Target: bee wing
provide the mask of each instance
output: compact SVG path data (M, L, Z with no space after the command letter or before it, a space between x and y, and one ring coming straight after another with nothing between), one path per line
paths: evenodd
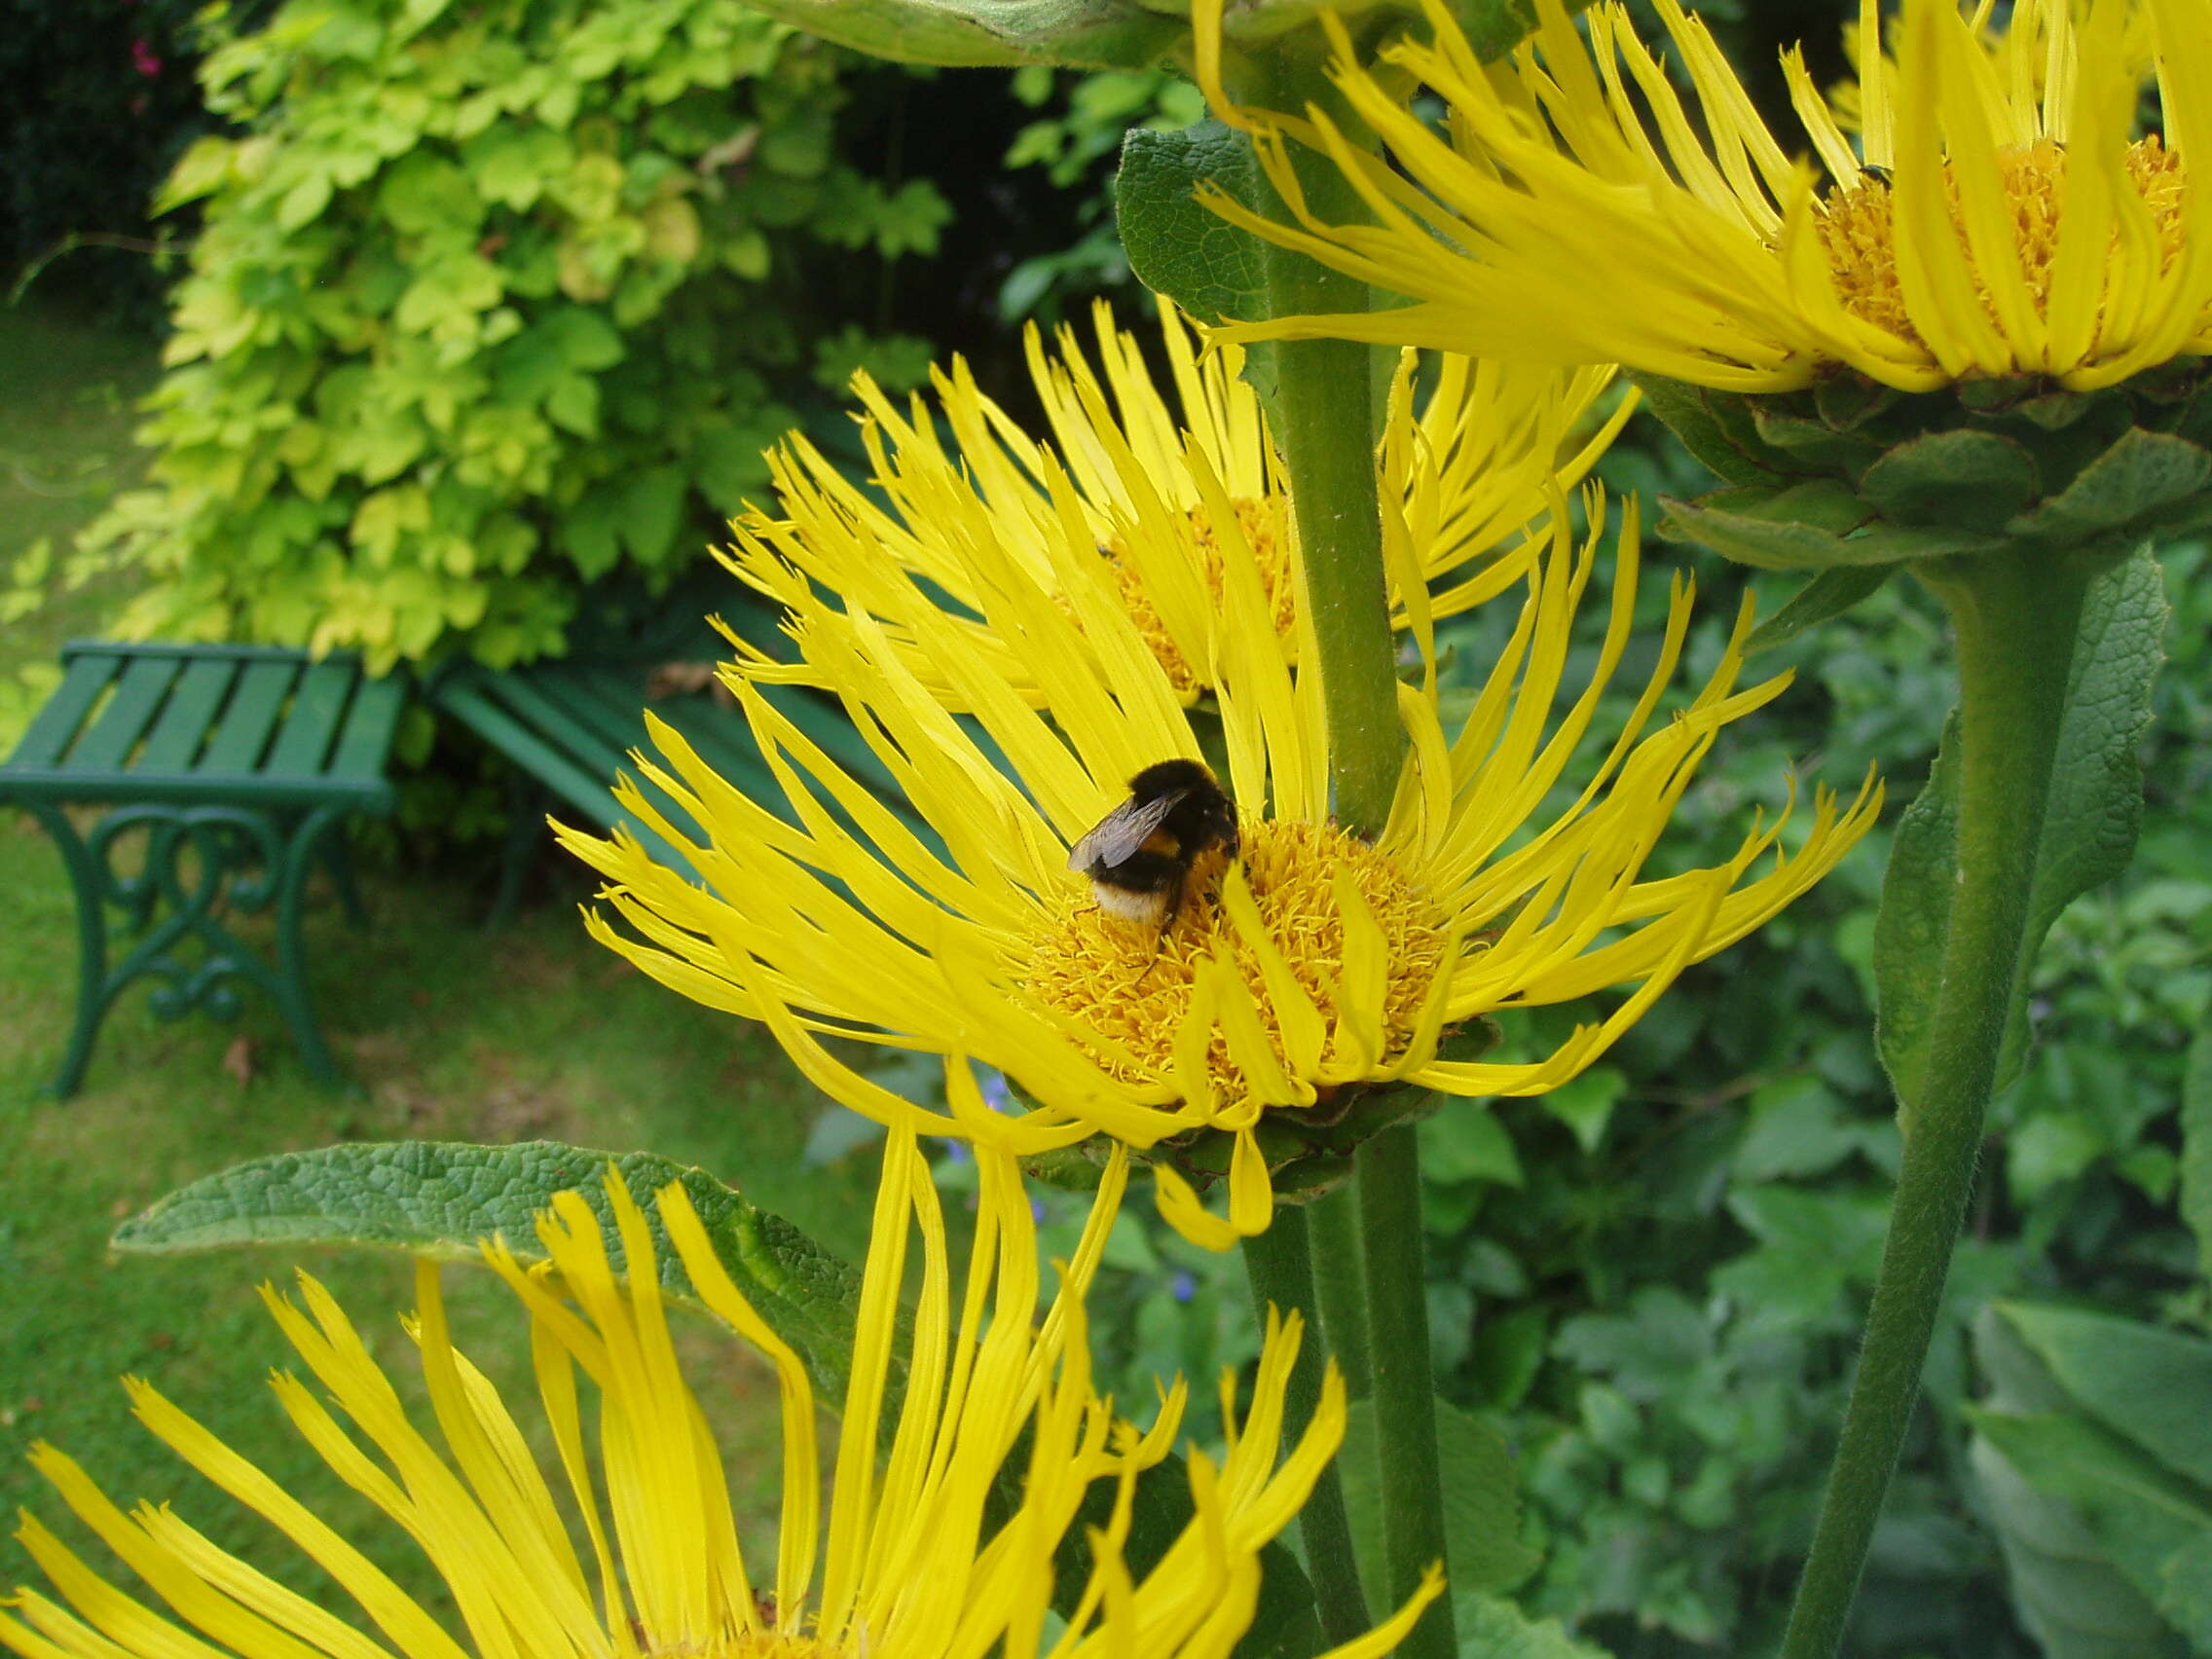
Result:
M1066 866L1072 871L1087 872L1098 866L1112 866L1124 863L1161 824L1172 809L1188 793L1188 790L1176 790L1144 802L1128 801L1117 808L1079 840L1070 851Z

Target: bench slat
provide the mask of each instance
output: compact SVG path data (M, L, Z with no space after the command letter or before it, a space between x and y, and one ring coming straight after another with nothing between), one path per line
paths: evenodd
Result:
M643 684L635 678L614 673L598 674L579 666L543 665L530 674L531 684L600 741L609 746L618 760L645 743L645 729L641 711L648 704Z
M152 773L171 773L185 771L209 731L210 723L237 676L240 666L234 661L200 656L187 661L138 757L135 768Z
M608 809L639 830L645 829L613 805L612 783L617 772L629 778L650 803L678 829L699 842L707 839L704 828L668 793L639 773L628 753L645 745L642 691L622 675L610 673L587 688L578 675L543 667L534 672L498 677L498 690L516 712L542 735L556 737L574 752L580 764L607 780ZM676 700L689 704L697 700L687 697Z
M113 654L87 651L70 658L61 683L29 724L9 760L10 766L51 766L65 750L88 713L116 676L123 660Z
M657 861L688 873L689 866L666 840L620 809L611 791L611 777L595 776L546 742L486 695L483 686L458 677L445 682L437 692L437 702L604 830L620 823L630 826ZM511 681L500 688L511 691Z
M150 724L181 666L177 658L154 657L130 660L116 682L114 694L71 751L67 762L68 770L106 771L120 769Z
M535 679L512 673L487 677L483 689L501 703L542 742L557 745L574 764L608 785L626 756L626 751L636 739L618 736L610 740L568 718L560 706L550 699Z
M507 756L546 784L554 793L603 827L611 824L615 810L608 778L586 769L495 702L481 685L451 681L439 691L439 702Z
M281 729L277 734L262 769L268 775L285 777L316 776L322 772L352 689L360 678L358 666L349 661L327 660L311 665L303 676Z
M364 679L355 693L348 713L345 728L338 739L329 769L331 777L338 780L374 779L380 781L398 719L405 705L406 685L396 674L380 680Z
M237 775L255 771L302 664L296 659L264 659L250 662L244 669L218 726L194 769L202 773Z
M617 817L641 831L658 848L667 844L619 808L611 790L616 773L627 776L645 797L678 830L702 843L707 837L703 826L668 793L642 775L629 758L629 750L642 746L645 734L642 715L632 715L626 721L618 712L628 705L620 702L595 709L588 730L567 716L568 705L556 697L551 686L561 679L557 674L540 673L498 677L498 693L539 736L559 741L573 753L581 768L602 778L606 804L600 809L602 823L610 825ZM613 694L621 699L638 693L619 685ZM608 741L599 734L611 730L619 735ZM689 868L687 861L679 860L680 866Z

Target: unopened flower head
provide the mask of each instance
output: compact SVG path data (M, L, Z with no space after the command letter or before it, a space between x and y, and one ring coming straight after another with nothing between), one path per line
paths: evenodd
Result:
M114 1588L43 1523L26 1516L18 1534L52 1585L1 1600L0 1645L34 1659L1226 1659L1255 1613L1261 1547L1294 1516L1344 1432L1344 1388L1332 1373L1310 1427L1284 1447L1284 1393L1300 1331L1272 1320L1247 1414L1219 1467L1196 1453L1188 1461L1193 1521L1141 1577L1123 1564L1133 1482L1168 1451L1184 1396L1178 1382L1149 1434L1119 1422L1091 1390L1082 1299L1116 1210L1123 1169L1110 1165L1088 1230L1040 1324L1037 1244L1016 1170L986 1150L969 1286L953 1286L935 1193L911 1135L895 1129L886 1155L826 1520L821 1515L815 1399L802 1362L737 1289L680 1184L659 1195L658 1216L698 1298L775 1365L781 1387L784 1498L772 1572L759 1577L744 1557L708 1416L679 1373L647 1214L610 1172L607 1197L629 1277L617 1272L601 1221L579 1194L562 1194L536 1230L547 1261L531 1269L496 1241L484 1253L529 1312L536 1376L560 1473L549 1481L489 1380L452 1346L434 1266L422 1266L413 1321L436 1434L416 1426L346 1313L303 1272L298 1302L265 1291L271 1310L324 1393L284 1373L272 1380L281 1407L317 1453L421 1547L453 1595L461 1640L275 1481L141 1381L129 1383L141 1422L210 1482L271 1524L357 1604L375 1637L232 1556L166 1505L120 1510L67 1455L42 1444L31 1456L77 1518L170 1609L166 1615ZM1050 1638L1055 1554L1093 1480L1119 1483L1107 1525L1093 1532L1089 1589ZM1380 1659L1439 1587L1432 1583L1396 1616L1329 1659ZM909 1242L918 1230L924 1266L908 1344L894 1345ZM1026 1429L1032 1438L1007 1471L1019 1497L1010 1515L995 1515L1000 1474ZM589 1548L579 1552L562 1506L579 1514Z
M1767 129L1703 23L1671 0L1655 1L1696 99L1689 109L1617 0L1600 0L1577 25L1559 0L1538 0L1538 30L1506 66L1483 65L1441 4L1430 4L1434 41L1394 46L1383 56L1448 100L1450 132L1442 136L1346 52L1334 71L1350 106L1386 144L1396 167L1351 145L1326 117L1230 110L1258 126L1270 174L1297 202L1285 136L1330 151L1375 212L1373 224L1322 224L1300 206L1303 228L1270 226L1223 196L1215 205L1236 221L1419 303L1358 316L1304 317L1231 330L1240 338L1332 334L1550 363L1618 362L1635 371L1732 392L1788 391L1838 366L1912 393L1976 379L2037 376L2075 391L2097 390L2212 346L2212 217L2194 208L2192 168L2212 155L2212 0L2018 0L2002 30L1988 30L1989 3L1964 17L1950 0L1908 0L1886 31L1873 0L1861 0L1858 85L1841 111L1816 89L1796 52L1784 58L1793 105L1818 172ZM2156 73L2163 133L2137 130L2139 89ZM1590 272L1605 273L1606 303L1590 303Z
M919 648L910 607L953 611L959 637L1034 704L1043 695L1017 653L979 620L995 585L1010 579L1043 587L1083 627L1102 606L1128 612L1184 702L1197 701L1216 679L1226 565L1256 568L1281 650L1295 656L1296 524L1258 396L1241 377L1241 348L1197 355L1187 326L1161 302L1161 340L1172 386L1164 390L1145 360L1145 343L1096 307L1093 354L1066 328L1051 350L1033 325L1027 335L1029 368L1051 435L1032 436L978 389L963 361L935 374L936 414L919 395L903 413L864 376L855 382L875 495L857 487L801 435L769 456L781 509L741 518L729 558L741 577L794 609L810 582L827 583L877 615L923 682L952 697L943 667ZM1439 358L1417 414L1411 364L1397 388L1381 461L1424 555L1418 576L1439 615L1483 603L1521 578L1534 553L1521 534L1559 489L1572 487L1605 450L1633 406L1623 400L1601 422L1592 409L1612 379L1610 366L1566 371ZM819 664L773 664L757 661L758 677L821 682Z
M1070 864L1070 849L1130 798L1131 781L1161 761L1206 761L1178 686L1135 617L1102 594L1071 612L1049 570L1002 560L962 571L998 650L977 651L968 626L916 597L860 600L914 573L830 570L845 601L793 590L790 630L810 671L832 686L921 822L903 820L796 727L741 665L726 677L780 784L780 799L748 796L665 725L623 804L685 859L696 879L660 865L635 837L562 830L563 841L608 879L594 933L666 984L705 1004L765 1021L820 1088L863 1112L1041 1155L1100 1134L1141 1149L1212 1130L1231 1137L1226 1221L1164 1161L1157 1168L1161 1208L1188 1235L1218 1247L1269 1225L1274 1195L1266 1130L1329 1113L1348 1087L1396 1082L1466 1095L1540 1094L1571 1079L1621 1034L1683 968L1742 937L1814 883L1868 827L1879 800L1870 780L1847 811L1822 791L1806 836L1786 853L1779 824L1754 822L1721 864L1652 878L1644 866L1718 730L1777 695L1785 679L1740 687L1748 611L1710 675L1670 719L1656 713L1682 656L1692 593L1678 580L1646 682L1620 725L1600 729L1599 704L1630 645L1641 568L1633 509L1617 542L1608 621L1594 660L1569 651L1573 620L1591 595L1601 535L1577 542L1560 500L1505 642L1471 699L1447 719L1407 521L1385 512L1385 555L1405 581L1419 679L1400 691L1405 756L1387 827L1370 843L1331 823L1329 736L1314 677L1291 672L1260 569L1244 559L1225 564L1214 686L1221 747L1213 762L1235 816L1181 856L1209 855L1169 889L1163 926L1117 912ZM1526 1063L1456 1058L1445 1038L1479 1015L1587 997L1627 986L1609 1013ZM825 1036L946 1056L947 1111L923 1113L857 1070ZM983 1107L970 1062L1003 1070L1029 1110L1010 1119ZM916 656L937 664L966 720L913 668ZM1200 499L1228 523L1226 490L1209 478ZM964 558L977 543L949 536L944 558Z

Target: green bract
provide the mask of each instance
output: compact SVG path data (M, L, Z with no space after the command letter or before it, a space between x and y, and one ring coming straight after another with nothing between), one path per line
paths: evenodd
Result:
M1308 1204L1340 1189L1352 1174L1361 1146L1392 1127L1414 1124L1434 1115L1443 1096L1430 1089L1398 1084L1344 1087L1309 1108L1272 1108L1256 1132L1277 1207ZM1167 1138L1136 1153L1139 1160L1171 1167L1202 1195L1228 1181L1236 1136L1226 1129L1202 1128ZM1097 1136L1023 1162L1026 1173L1050 1184L1083 1191L1096 1187L1098 1170L1114 1143L1108 1136ZM1470 1020L1447 1037L1440 1052L1455 1060L1475 1060L1496 1046L1501 1034L1496 1022L1486 1017Z
M1870 590L1880 573L1844 577L1831 572L1975 553L2052 554L2094 571L2125 557L2146 542L2212 527L2212 378L2203 359L2186 359L2103 393L2068 393L2032 379L1970 382L1940 393L1912 396L1844 371L1799 393L1734 394L1659 380L1641 381L1656 410L1698 458L1732 486L1690 502L1670 501L1662 531L1757 568L1823 573L1833 611Z
M765 18L710 0L498 0L448 12L380 0L337 10L294 0L259 31L218 49L203 71L211 100L242 135L200 140L180 161L164 204L205 201L205 228L174 298L168 366L141 437L159 450L150 489L123 498L92 534L92 546L146 572L129 628L172 639L230 637L363 651L374 667L463 648L497 667L562 648L582 583L624 568L649 582L690 561L767 475L759 453L797 419L779 397L818 377L837 386L863 360L896 383L927 361L926 346L837 331L814 296L861 249L887 258L932 251L949 209L926 180L892 188L838 159L834 129L848 58Z

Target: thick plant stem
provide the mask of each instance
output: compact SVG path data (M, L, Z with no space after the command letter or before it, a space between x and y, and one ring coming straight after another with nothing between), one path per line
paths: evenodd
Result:
M1310 653L1298 668L1318 678L1328 733L1331 811L1341 827L1370 837L1383 830L1396 790L1403 744L1375 460L1381 424L1369 347L1349 341L1275 342L1271 425L1283 461L1299 541L1302 608L1310 625ZM1308 1222L1299 1209L1278 1209L1269 1233L1244 1244L1256 1294L1308 1312L1313 1389L1305 1386L1308 1352L1293 1382L1287 1428L1294 1434L1309 1420L1318 1385L1319 1337L1341 1347L1351 1378L1376 1389L1379 1445L1410 1458L1384 1485L1385 1539L1392 1596L1408 1594L1419 1578L1400 1588L1389 1515L1400 1480L1420 1488L1416 1506L1435 1511L1434 1546L1419 1567L1441 1557L1441 1499L1420 1272L1418 1181L1410 1131L1405 1136L1406 1191L1393 1193L1392 1225L1410 1231L1419 1400L1410 1411L1381 1393L1383 1353L1394 1340L1373 1310L1373 1252L1346 1251L1351 1194L1323 1199L1331 1247L1329 1318L1319 1319ZM1346 1641L1369 1628L1340 1486L1332 1469L1300 1516L1325 1631L1332 1641ZM1271 316L1365 310L1369 300L1365 284L1269 243L1262 252ZM1255 66L1271 84L1261 102L1294 110L1311 99L1335 105L1347 131L1359 131L1315 61L1285 55ZM1361 216L1361 203L1333 163L1302 153L1293 162L1313 210L1340 220ZM1399 1650L1411 1659L1454 1659L1449 1604L1439 1602ZM1367 1309L1346 1276L1348 1260L1365 1258L1369 1273ZM1301 1283L1294 1294L1271 1287L1293 1257ZM1371 1214L1364 1191L1372 1146L1360 1158L1360 1215Z
M1343 1188L1304 1207L1309 1224L1314 1277L1328 1348L1344 1373L1350 1399L1366 1399L1373 1390L1368 1357L1371 1350L1356 1184L1348 1181Z
M1957 869L1929 1050L1917 1098L1906 1104L1903 1157L1861 1356L1824 1502L1783 1646L1783 1659L1828 1659L1837 1652L1867 1549L1909 1421L1955 1242L1963 1221L2008 1019L2020 977L2031 892L2085 582L2060 560L2009 555L1945 563L1922 573L1951 611L1959 658L1961 768L1956 826Z
M1284 463L1300 543L1304 604L1312 625L1316 659L1300 667L1319 675L1329 738L1333 815L1344 828L1372 837L1383 828L1395 791L1403 743L1375 461L1381 423L1369 346L1346 341L1313 340L1274 344L1276 393L1270 422ZM1272 243L1263 247L1270 312L1274 316L1367 310L1370 296L1364 283ZM1364 217L1363 205L1336 166L1315 153L1295 151L1301 183L1314 211L1340 221ZM1273 108L1299 109L1309 98L1337 101L1316 65L1273 64L1277 84L1268 100Z
M1286 1393L1286 1419L1289 1435L1301 1434L1318 1405L1325 1364L1309 1237L1304 1211L1295 1207L1278 1210L1269 1230L1244 1241L1242 1248L1256 1310L1264 1327L1271 1306L1285 1315L1297 1311L1307 1327ZM1364 1634L1371 1627L1359 1579L1340 1476L1333 1458L1320 1476L1299 1518L1322 1629L1330 1644L1341 1645Z
M1395 1606L1413 1594L1429 1568L1444 1559L1446 1543L1425 1289L1417 1139L1411 1124L1390 1128L1362 1147L1358 1159L1359 1210L1368 1291L1367 1308L1378 1457L1384 1476L1381 1489L1387 1604ZM1456 1638L1449 1596L1435 1601L1396 1651L1403 1659L1456 1659Z

